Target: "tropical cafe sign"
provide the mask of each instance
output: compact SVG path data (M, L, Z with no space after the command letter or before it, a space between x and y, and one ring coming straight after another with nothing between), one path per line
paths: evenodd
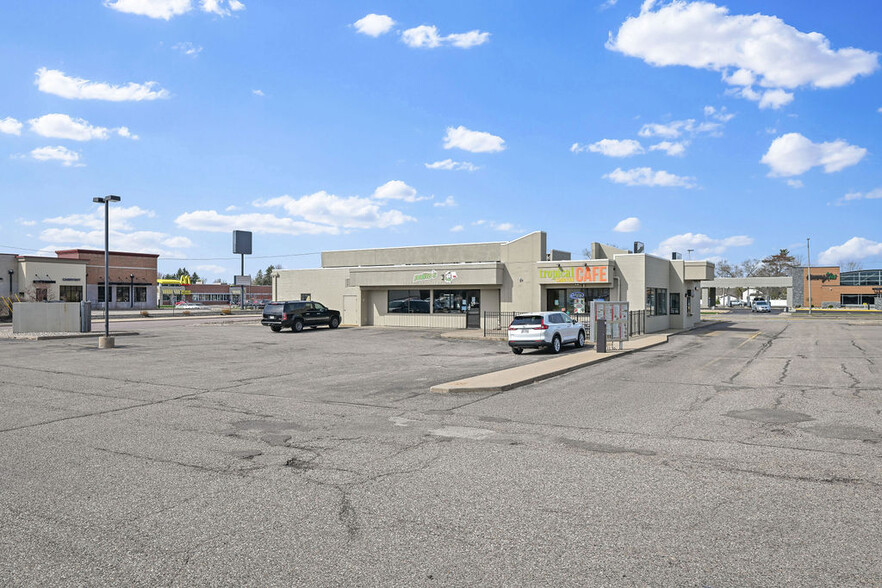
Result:
M609 283L608 270L608 266L587 266L589 267L545 268L539 268L539 279L556 283Z

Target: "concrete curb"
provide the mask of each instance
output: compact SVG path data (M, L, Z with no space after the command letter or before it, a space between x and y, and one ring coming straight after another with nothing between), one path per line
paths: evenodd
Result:
M31 337L27 337L27 333L21 333L19 337L14 336L10 339L17 340L44 341L44 340L75 339L97 337L103 337L105 332L101 332L97 332L70 334L46 335L39 335ZM111 332L111 337L124 336L136 336L140 333L132 331L119 331L117 332Z
M501 392L528 385L543 380L574 371L586 366L613 359L622 355L667 343L669 334L649 335L640 339L630 341L632 347L618 351L604 353L590 352L582 352L535 363L436 385L430 388L431 393L458 393Z

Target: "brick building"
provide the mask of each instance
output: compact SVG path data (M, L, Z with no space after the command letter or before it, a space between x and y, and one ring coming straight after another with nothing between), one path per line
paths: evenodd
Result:
M793 273L794 305L805 307L809 307L809 287L811 291L811 304L815 307L839 307L861 305L871 308L876 304L877 292L882 286L882 270L878 269L841 272L839 266L812 266L810 272L808 267L795 267Z
M157 272L158 254L153 254L110 251L109 256L109 277L110 294L109 309L155 309L157 301ZM85 299L92 302L94 308L103 308L104 298L104 250L71 249L55 251L59 259L73 259L86 261L86 274Z

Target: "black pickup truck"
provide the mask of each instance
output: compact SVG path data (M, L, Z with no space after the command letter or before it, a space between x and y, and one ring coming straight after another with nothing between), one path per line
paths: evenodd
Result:
M341 322L340 311L329 309L320 303L312 301L292 301L278 302L274 301L268 303L264 306L261 324L270 327L272 331L279 332L283 328L291 328L293 332L300 332L305 327L315 328L321 325L326 325L332 329L337 328Z

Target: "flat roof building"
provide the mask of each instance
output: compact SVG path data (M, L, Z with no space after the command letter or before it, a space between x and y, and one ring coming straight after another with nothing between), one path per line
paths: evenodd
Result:
M323 252L321 269L279 270L273 273L273 299L278 300L315 300L341 311L344 324L362 325L461 328L481 326L486 313L561 310L577 315L589 312L591 300L629 301L631 311L645 311L645 331L651 332L674 328L689 328L699 320L699 282L713 277L714 264L704 261L670 260L595 243L591 244L591 259L573 260L568 252L546 249L546 233L538 231L508 242L418 246Z

